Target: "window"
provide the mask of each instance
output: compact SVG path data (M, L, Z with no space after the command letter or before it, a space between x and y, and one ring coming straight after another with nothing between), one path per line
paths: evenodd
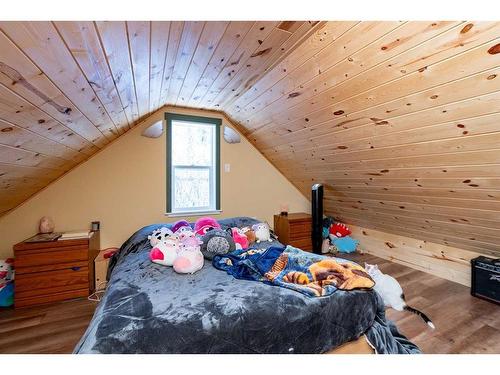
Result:
M167 125L167 213L173 214L184 213L201 213L220 210L220 119L166 113Z

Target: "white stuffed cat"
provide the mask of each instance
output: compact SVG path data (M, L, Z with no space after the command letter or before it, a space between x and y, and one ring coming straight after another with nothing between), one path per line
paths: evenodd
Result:
M255 231L256 238L256 242L259 243L262 241L267 241L272 242L269 225L267 223L261 222L262 223L254 224L251 229Z
M405 299L403 291L400 285L396 279L386 274L384 274L379 270L378 265L372 265L365 263L365 269L370 276L375 282L374 290L381 296L386 307L391 307L399 312L405 310L420 316L433 330L435 327L431 320L422 312L407 305Z

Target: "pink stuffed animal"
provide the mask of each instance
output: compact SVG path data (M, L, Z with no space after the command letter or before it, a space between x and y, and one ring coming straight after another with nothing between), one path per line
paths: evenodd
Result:
M200 250L200 246L203 242L191 231L182 231L179 235L181 243L181 246L176 259L174 260L173 265L174 270L178 273L194 273L203 267L204 259L203 255Z
M0 260L0 288L4 287L7 283L8 282L12 281L14 272L13 270L14 260L13 258L9 258L5 260Z
M187 273L192 274L199 270L203 267L204 263L204 259L203 255L200 250L200 245L196 246L183 246L179 252L177 258L174 260L173 265L174 271L178 273L187 274Z
M236 245L236 249L245 249L249 247L249 242L247 237L241 229L235 227L231 229L233 239Z
M210 217L203 217L199 219L195 222L195 224L194 229L196 234L202 236L206 234L208 230L215 228L220 229L221 227L219 223L214 219Z
M162 265L168 266L172 266L178 254L177 254L180 248L180 242L178 238L174 235L169 237L164 241L157 243L150 252L150 258L152 262Z

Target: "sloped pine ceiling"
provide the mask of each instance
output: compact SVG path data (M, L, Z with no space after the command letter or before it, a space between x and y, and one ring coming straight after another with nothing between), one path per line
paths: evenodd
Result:
M326 185L325 213L362 226L482 252L500 253L500 34L500 22L451 21L407 22L307 21L201 22L0 22L0 213L5 213L130 129L141 119L166 104L223 111L236 122L248 138L286 177L308 196L312 183L321 182Z

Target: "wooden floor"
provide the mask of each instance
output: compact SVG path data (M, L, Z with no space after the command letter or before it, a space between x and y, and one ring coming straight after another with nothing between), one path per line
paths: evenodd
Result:
M354 254L346 256L364 265L364 262L378 264L382 271L396 277L402 285L409 304L425 312L433 320L437 330L432 330L415 315L405 312L397 312L390 309L386 312L390 320L395 321L400 330L426 353L500 353L500 306L472 297L467 287L369 255ZM17 309L0 309L0 353L70 353L84 332L93 314L96 303L82 299L33 308Z
M419 347L425 353L495 353L500 354L500 306L471 296L469 288L459 284L401 265L367 254L353 254L344 256L355 261L364 266L364 263L378 264L383 273L389 274L397 279L402 286L408 304L426 313L436 326L435 330L430 329L420 318L413 314L406 312L399 312L389 308L386 312L387 317L396 323L400 331Z

